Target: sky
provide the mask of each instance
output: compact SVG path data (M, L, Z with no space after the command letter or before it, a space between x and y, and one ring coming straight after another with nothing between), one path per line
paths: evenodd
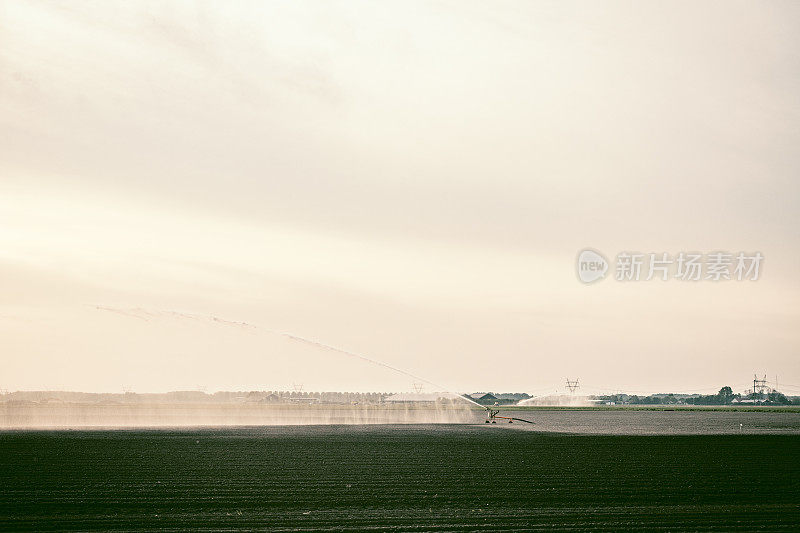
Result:
M279 2L60 2L8 0L0 9L0 389L105 391L248 390L410 391L416 378L281 335L282 331L363 355L420 377L426 390L551 392L564 390L564 380L579 378L586 392L715 392L725 384L741 392L756 372L786 391L800 393L800 210L800 5L795 2ZM619 252L760 252L764 257L758 281L616 281L613 260ZM602 252L613 263L607 278L587 286L576 278L576 257L584 247Z

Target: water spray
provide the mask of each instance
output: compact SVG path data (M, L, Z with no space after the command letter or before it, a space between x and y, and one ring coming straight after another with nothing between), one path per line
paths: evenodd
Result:
M269 330L265 330L271 333L281 335L296 341L306 343L318 347L360 359L369 363L383 367L402 374L417 380L427 383L448 393L453 394L475 405L486 409L487 413L486 424L496 424L498 419L507 420L509 424L517 421L530 424L534 424L534 422L518 418L502 416L499 415L500 410L487 406L482 405L464 395L445 390L442 386L406 371L392 366L385 363L360 354L339 348L317 341L288 333Z
M444 387L434 382L383 362L364 355L330 345L316 340L303 337L290 333L260 327L250 323L229 321L213 316L204 317L200 315L181 313L170 311L169 315L180 318L187 318L195 320L204 318L219 325L228 326L238 326L259 329L268 333L284 337L294 341L304 343L319 348L362 360L371 364L379 366L404 375L417 381L426 383L442 391L453 395L487 411L487 423L496 424L498 419L506 420L510 423L517 421L532 424L534 423L530 421L513 417L499 416L499 410L478 403L465 395L448 390ZM96 309L134 317L142 319L141 313L151 314L142 309L128 310L97 305Z
M412 379L426 383L444 392L455 395L475 405L482 407L480 404L462 395L449 390L442 386L431 381L390 365L381 361L356 353L329 345L315 340L302 337L289 333L265 329L267 332L285 337L295 341L305 343L323 349L335 352L359 359L375 365L380 366L412 378Z

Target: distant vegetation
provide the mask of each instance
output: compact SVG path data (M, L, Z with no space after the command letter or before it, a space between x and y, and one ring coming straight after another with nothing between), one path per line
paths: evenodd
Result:
M530 394L524 393L490 393L479 392L477 393L462 395L467 399L481 405L491 406L498 403L506 405L512 404L516 404L517 402L531 398Z
M777 391L761 394L735 394L730 386L726 386L721 388L717 394L710 395L688 394L676 394L670 393L642 396L623 394L619 394L595 397L603 402L624 405L751 405L800 405L800 397L788 397Z

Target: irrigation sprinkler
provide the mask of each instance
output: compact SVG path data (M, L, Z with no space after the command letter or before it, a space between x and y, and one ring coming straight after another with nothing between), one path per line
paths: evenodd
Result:
M527 420L513 417L501 416L499 415L500 409L493 409L492 407L486 406L485 408L487 411L487 418L485 422L487 424L496 424L498 419L508 420L508 423L512 423L516 421L532 424L534 424L534 422Z

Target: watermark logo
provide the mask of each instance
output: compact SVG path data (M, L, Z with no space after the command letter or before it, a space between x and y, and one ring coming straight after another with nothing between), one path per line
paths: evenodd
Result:
M697 252L682 252L672 255L664 252L656 253L641 253L625 251L617 254L613 270L615 281L649 281L654 279L664 281L672 279L691 282L704 281L756 281L760 278L762 264L764 257L760 252L747 253L743 252L733 253L718 251L704 254ZM577 273L580 280L588 284L603 278L609 269L609 263L597 250L585 249L579 253L577 263Z
M609 264L603 255L596 251L591 249L584 249L579 254L577 260L577 274L580 281L587 284L592 283L604 278L609 268Z

